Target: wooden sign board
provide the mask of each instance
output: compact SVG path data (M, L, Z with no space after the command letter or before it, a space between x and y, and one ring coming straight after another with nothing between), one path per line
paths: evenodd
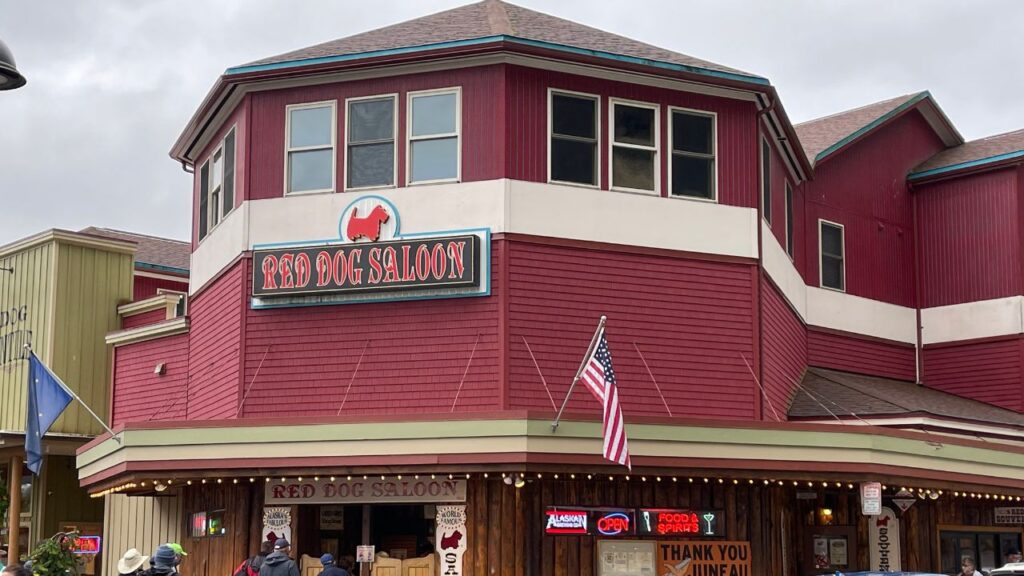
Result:
M657 575L662 576L751 576L751 555L749 542L743 541L659 541L657 545Z

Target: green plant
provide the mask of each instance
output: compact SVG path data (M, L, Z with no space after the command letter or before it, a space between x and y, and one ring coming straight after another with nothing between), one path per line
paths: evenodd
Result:
M28 556L32 562L32 570L34 574L45 576L64 576L69 575L78 576L78 565L76 556L73 551L75 541L78 535L75 531L67 533L58 533L46 540L40 541Z
M9 493L6 482L0 479L0 518L5 519L9 504Z

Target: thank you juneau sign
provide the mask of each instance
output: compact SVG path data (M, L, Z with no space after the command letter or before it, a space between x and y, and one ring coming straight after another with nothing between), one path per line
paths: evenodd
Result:
M421 503L466 502L466 480L439 478L390 478L383 480L378 477L371 477L367 479L335 480L321 478L317 480L304 480L290 479L283 482L274 481L265 484L265 500L267 504L327 504L350 503Z
M370 196L355 200L343 213L339 225L340 239L292 246L256 246L253 252L252 295L261 298L367 294L390 292L434 292L457 289L469 290L481 284L482 236L478 233L452 234L419 234L404 237L399 235L397 209L382 197Z

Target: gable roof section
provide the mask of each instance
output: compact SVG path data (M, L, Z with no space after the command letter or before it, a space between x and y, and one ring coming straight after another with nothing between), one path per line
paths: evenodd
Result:
M1024 162L1024 129L971 141L938 153L914 169L908 178L918 179L936 175L1019 159Z
M948 146L954 146L964 141L927 90L926 91L897 97L801 123L794 126L806 154L816 164L843 148L851 144L880 126L909 110L918 107L933 129Z
M766 79L743 71L682 54L498 0L485 0L479 2L252 62L228 69L226 75L338 61L355 57L363 58L419 50L426 50L489 41L520 41L536 43L548 48L575 49L606 57L619 56L682 67L690 72L717 75L744 81L768 84Z
M84 228L78 233L131 242L136 245L135 260L137 266L147 267L179 274L188 274L191 248L189 243L181 241L153 236L97 227Z
M973 421L1024 428L1024 415L1012 411L915 384L911 382L855 374L818 368L809 368L790 405L789 416L794 419L828 419L833 418L829 411L840 417L887 417L927 414L942 418Z

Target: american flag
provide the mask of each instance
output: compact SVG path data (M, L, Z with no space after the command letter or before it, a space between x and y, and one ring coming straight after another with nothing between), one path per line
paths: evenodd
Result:
M613 367L610 352L603 328L602 327L597 345L585 363L581 378L590 391L603 406L603 425L604 457L631 470L631 466L623 418L617 390L615 373Z

